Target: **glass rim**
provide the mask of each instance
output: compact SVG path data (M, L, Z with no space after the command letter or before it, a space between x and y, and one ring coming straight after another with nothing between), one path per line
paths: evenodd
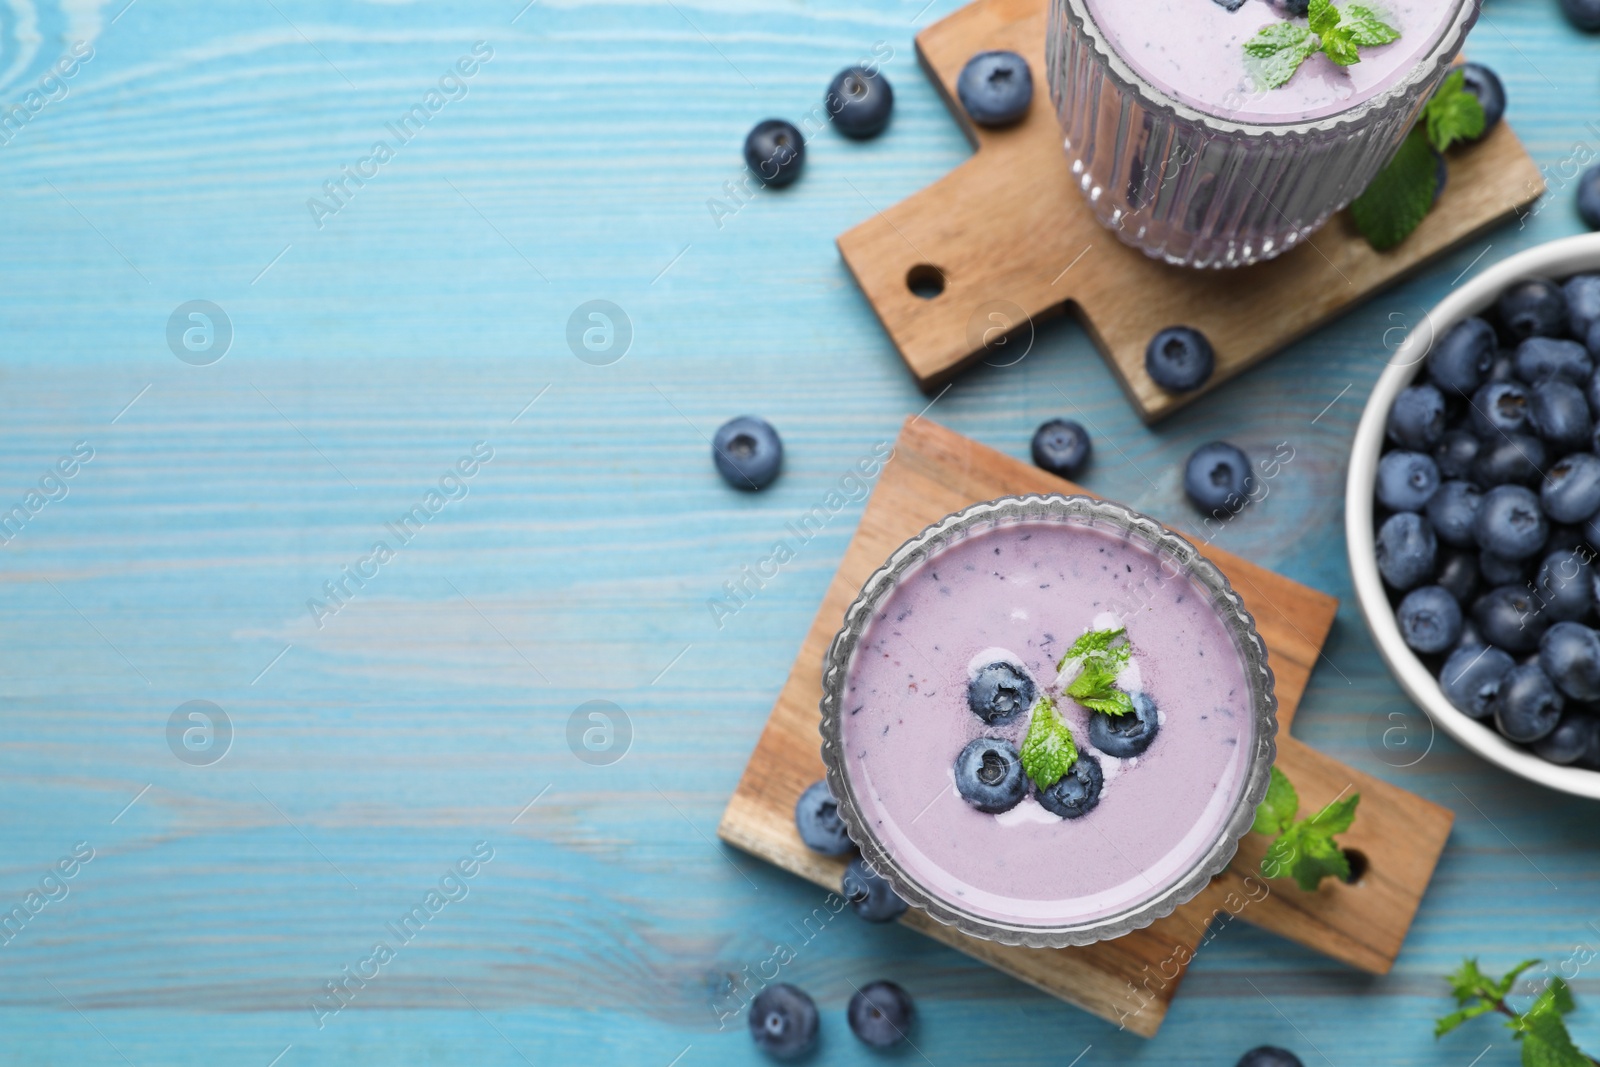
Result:
M970 506L945 517L903 543L865 582L824 655L820 729L826 777L840 816L867 864L888 882L905 901L937 921L978 938L1009 945L1048 948L1088 945L1144 928L1198 895L1231 861L1266 792L1276 752L1277 702L1266 649L1251 615L1225 576L1188 541L1149 517L1114 503L1083 495L1034 495L1004 497ZM1234 806L1215 841L1188 871L1154 894L1110 915L1060 926L999 921L970 912L923 888L897 861L864 817L844 763L841 710L851 660L880 603L897 587L901 577L947 547L975 533L1028 521L1063 522L1105 522L1145 542L1158 556L1182 563L1182 574L1204 587L1238 648L1251 696L1254 754Z

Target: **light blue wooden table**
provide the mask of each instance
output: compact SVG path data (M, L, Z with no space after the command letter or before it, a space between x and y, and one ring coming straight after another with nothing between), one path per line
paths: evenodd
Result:
M485 0L473 4L16 0L0 17L0 100L8 109L0 161L6 233L0 294L0 510L19 508L0 557L0 906L38 905L0 935L0 1062L24 1064L733 1064L757 1059L740 1021L720 1032L714 1011L728 973L766 958L816 902L813 888L713 842L716 822L862 507L856 500L720 629L707 603L925 398L916 391L834 252L833 235L945 173L969 149L915 64L911 36L953 3L595 4ZM1219 542L1346 600L1296 727L1301 738L1457 810L1458 826L1395 974L1376 981L1239 924L1201 953L1159 1038L1144 1043L899 928L834 923L785 970L823 1006L826 1063L872 1063L842 1021L851 983L896 978L921 1005L917 1045L928 1064L1225 1064L1259 1041L1292 1045L1312 1064L1451 1064L1515 1062L1506 1033L1489 1022L1435 1044L1443 972L1470 951L1496 966L1600 944L1596 809L1505 777L1442 738L1410 769L1371 742L1389 713L1407 710L1351 606L1341 524L1344 454L1385 345L1463 274L1578 227L1562 162L1600 149L1594 41L1567 29L1551 0L1493 0L1470 47L1505 76L1513 121L1556 187L1540 215L1500 230L1153 430L1140 426L1083 334L1066 322L1047 326L1022 364L964 376L928 415L1017 456L1066 390L1097 434L1093 489L1191 529L1178 464L1195 444L1224 434L1249 449L1291 441L1297 456L1264 503L1227 527ZM817 137L801 184L714 214L754 120L809 110L834 70L873 51L891 48L896 120L878 142ZM733 493L712 472L705 435L743 411L773 420L789 449L783 479L759 496ZM581 361L567 344L569 316L591 299L622 307L633 336L619 362ZM625 759L602 766L575 757L567 721L586 700L619 705L632 733ZM223 710L233 737L220 761L221 735L168 733L176 709L198 699ZM1577 976L1579 1037L1600 1046L1600 983L1591 964ZM211 321L169 318L193 299L219 306ZM356 972L341 1011L325 987Z

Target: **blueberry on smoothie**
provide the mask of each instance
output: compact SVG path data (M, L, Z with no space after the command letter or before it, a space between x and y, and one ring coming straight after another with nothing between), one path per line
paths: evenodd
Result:
M1565 703L1563 696L1538 662L1516 665L1503 679L1494 712L1494 721L1499 732L1509 740L1525 744L1539 741L1554 731L1560 719Z
M1470 62L1461 65L1460 69L1463 74L1463 88L1477 98L1484 112L1485 120L1483 132L1478 139L1486 135L1502 118L1506 104L1506 95L1502 82L1492 69L1482 64Z
M795 1059L811 1051L817 1043L819 1018L815 1003L811 997L799 988L787 983L776 983L765 988L753 998L750 1005L748 1023L753 1041L764 1052L778 1059Z
M1437 388L1453 395L1471 396L1487 379L1496 354L1497 341L1492 325L1479 317L1469 317L1451 327L1435 344L1426 357L1426 367L1429 378Z
M985 51L974 55L962 69L957 82L957 94L964 109L976 124L987 127L1001 127L1010 125L1025 117L1033 97L1033 82L1027 62L1018 54L1008 51Z
M1516 665L1511 656L1502 649L1491 646L1463 646L1456 649L1446 661L1439 675L1442 690L1452 705L1475 720L1492 717L1503 679Z
M976 739L966 745L957 758L954 769L956 786L963 799L977 810L993 814L1007 811L1016 806L1027 793L1027 779L1016 747L1007 740L986 737Z
M745 162L758 180L768 187L779 188L789 185L799 177L803 167L805 148L803 136L793 124L783 119L768 119L757 124L747 136L744 147Z
M763 419L752 416L739 416L723 424L714 435L712 445L713 460L718 471L729 485L745 491L758 491L776 479L781 468L783 452L781 440L772 426Z
M912 1000L902 987L892 982L879 980L859 988L848 1003L847 1016L850 1029L864 1044L877 1049L891 1048L906 1040L906 1036L915 1019L915 1010Z
M1031 450L1034 463L1042 469L1061 477L1074 478L1088 462L1092 452L1091 439L1082 425L1074 421L1062 419L1052 419L1040 424L1032 439Z
M1280 1047L1270 1046L1260 1046L1246 1052L1239 1060L1236 1067L1304 1067L1302 1061L1293 1053Z
M849 67L839 72L830 83L825 98L825 103L833 118L835 126L842 134L855 139L864 139L876 136L888 125L893 107L893 91L888 81L879 71L869 71L861 67Z
M991 725L1008 722L1033 705L1036 692L1033 680L1018 666L1009 662L1000 661L989 664L979 669L968 683L968 702L970 709L985 722Z
M838 813L837 803L829 790L825 780L819 780L807 788L797 801L794 816L799 835L808 848L823 854L834 856L843 855L853 850L854 846Z
M1089 741L1096 748L1111 757L1126 758L1137 756L1149 747L1159 730L1159 716L1157 706L1146 693L1137 692L1130 695L1134 710L1131 714L1112 715L1097 711L1090 714L1088 728Z
M1500 294L1496 306L1502 328L1511 337L1519 341L1535 336L1559 337L1566 325L1567 311L1564 294L1557 284L1546 278L1534 277L1514 283Z
M1205 383L1213 373L1215 362L1214 350L1203 333L1187 326L1174 326L1158 331L1148 344L1145 353L1145 365L1147 372L1157 385L1169 391L1182 392L1192 391Z
M870 867L862 857L858 856L850 861L842 881L842 895L851 902L857 915L865 921L876 923L890 922L900 917L908 907L888 883Z
M1098 760L1092 755L1080 752L1070 770L1050 788L1036 791L1036 798L1039 804L1047 810L1065 819L1076 819L1089 813L1098 805L1104 782L1103 772Z

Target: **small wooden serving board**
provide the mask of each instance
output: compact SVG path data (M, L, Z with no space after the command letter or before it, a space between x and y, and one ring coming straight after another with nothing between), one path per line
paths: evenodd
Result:
M1044 56L1048 0L978 0L916 35L918 58L977 150L973 157L935 183L840 235L840 253L920 386L930 390L978 359L1006 366L1030 340L1034 321L1071 308L1098 346L1143 420L1154 422L1535 200L1546 188L1541 173L1509 126L1502 122L1479 144L1449 151L1447 188L1419 228L1395 249L1376 253L1342 212L1301 246L1269 262L1232 270L1194 270L1161 263L1123 243L1091 215L1070 171L1048 89ZM971 55L989 48L1016 51L1030 62L1036 90L1030 111L1015 127L993 130L973 126L955 98L954 83ZM1203 331L1216 349L1216 371L1204 388L1185 394L1165 392L1144 371L1144 347L1158 329L1182 323ZM943 279L943 291L927 300L912 291L913 280ZM994 348L1007 330L1014 331L1003 349Z
M1279 705L1278 765L1292 779L1308 815L1350 790L1362 795L1355 824L1340 843L1365 855L1368 872L1354 886L1328 881L1315 893L1304 893L1289 880L1264 880L1257 871L1268 841L1253 833L1245 838L1231 867L1171 916L1121 938L1081 948L1037 949L1004 946L965 935L912 908L900 921L1007 973L1146 1037L1156 1033L1191 958L1234 915L1363 970L1385 974L1395 960L1454 821L1452 812L1326 757L1289 736L1289 727L1335 616L1337 600L1212 547L1204 553L1226 574L1252 614L1269 651ZM864 581L899 545L935 521L974 502L1017 493L1086 493L1081 488L918 417L905 424L718 829L721 839L826 888L838 890L846 861L816 854L803 845L793 824L793 806L806 787L823 776L819 731L822 657Z

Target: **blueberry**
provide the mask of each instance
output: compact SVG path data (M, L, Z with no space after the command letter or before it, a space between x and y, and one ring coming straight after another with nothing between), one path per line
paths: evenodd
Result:
M818 1013L815 1003L807 993L788 983L777 983L764 988L751 1001L748 1021L753 1041L763 1052L780 1059L793 1059L803 1056L816 1046L818 1034Z
M893 93L891 85L881 73L860 67L842 69L832 80L825 95L825 103L838 130L846 136L857 139L872 138L884 130L889 122L893 105Z
M712 444L713 460L720 475L735 489L755 491L766 487L777 477L781 467L783 452L781 440L771 425L764 420L753 416L739 416L723 424L715 433Z
M1389 517L1377 532L1375 553L1378 568L1385 582L1396 590L1407 590L1428 578L1433 571L1437 550L1437 539L1431 527L1424 518L1414 512L1402 512Z
M1530 490L1520 485L1498 485L1485 493L1476 518L1474 529L1478 543L1485 550L1506 559L1515 560L1525 559L1539 552L1545 543L1549 530L1548 522L1539 503L1539 498Z
M1463 620L1461 636L1457 644L1456 649L1467 648L1478 650L1487 646L1487 642L1483 640L1475 625L1469 617Z
M1564 765L1576 764L1600 744L1600 719L1587 712L1569 710L1563 716L1553 731L1544 738L1534 743L1532 749L1539 757L1553 763Z
M1425 654L1441 653L1455 645L1459 639L1462 623L1462 613L1459 603L1449 592L1437 585L1420 587L1407 594L1397 609L1396 616L1403 640L1415 651Z
M1480 439L1468 430L1454 429L1445 432L1432 452L1441 477L1448 480L1466 479L1470 475L1473 463L1481 447Z
M1503 85L1492 69L1482 64L1469 62L1461 65L1460 69L1464 76L1464 89L1478 99L1485 116L1484 130L1479 139L1486 135L1502 118L1506 104L1506 97Z
M1470 603L1476 594L1479 583L1479 569L1476 555L1465 550L1446 554L1438 567L1435 582L1463 605Z
M1496 587L1477 600L1472 607L1473 620L1483 639L1492 645L1513 652L1530 652L1535 650L1550 620L1543 615L1535 598L1523 585L1506 584Z
M1527 427L1527 390L1522 384L1512 381L1495 380L1488 383L1475 393L1471 401L1471 421L1474 429L1482 438L1491 439L1497 435L1521 432Z
M1594 605L1594 583L1595 573L1590 561L1594 555L1586 548L1576 549L1571 548L1548 553L1540 564L1534 582L1535 591L1544 604L1543 610L1553 620L1581 620L1589 614Z
M1065 819L1075 819L1090 813L1098 803L1104 783L1103 771L1098 760L1091 754L1082 751L1067 773L1046 790L1036 790L1036 798L1041 807Z
M1581 30L1589 32L1600 30L1600 0L1561 0L1562 11L1571 24Z
M799 177L803 168L805 155L804 140L799 130L789 121L773 118L758 123L747 136L744 147L744 156L747 166L764 185L775 188L787 186Z
M1439 541L1450 546L1464 548L1477 546L1474 531L1474 520L1482 499L1482 493L1470 482L1457 480L1443 483L1427 502L1425 513ZM1385 501L1386 506L1394 507Z
M956 759L954 770L956 786L963 799L977 810L989 813L998 813L1010 810L1026 795L1028 782L1016 747L1008 741L996 738L979 737L966 745Z
M1569 278L1561 285L1568 310L1568 333L1577 338L1586 338L1592 324L1600 318L1600 274L1579 274Z
M1596 164L1584 170L1577 181L1576 196L1577 210L1583 222L1592 230L1600 230L1600 164Z
M1497 352L1488 376L1488 381L1509 381L1515 378L1513 351L1501 349Z
M1212 376L1215 363L1214 351L1208 339L1197 330L1184 326L1174 326L1158 331L1148 344L1145 351L1145 366L1148 374L1157 385L1169 391L1186 392L1199 388Z
M1576 621L1558 621L1543 634L1540 643L1539 665L1564 696L1580 701L1600 700L1600 633Z
M1499 732L1509 740L1524 744L1537 741L1553 732L1560 719L1565 703L1563 696L1538 663L1527 663L1513 667L1503 679L1494 710L1494 721Z
M1001 127L1013 124L1026 116L1033 96L1033 82L1027 62L1017 53L1006 51L986 51L974 55L962 69L957 81L957 94L964 109L976 124L987 127Z
M1203 445L1193 451L1187 460L1184 481L1185 491L1194 505L1208 512L1237 512L1254 488L1255 480L1248 457L1234 445L1219 441Z
M1559 377L1575 385L1586 385L1594 372L1594 362L1585 346L1575 341L1557 338L1540 336L1529 338L1519 343L1514 354L1515 369L1518 377L1527 383L1534 384L1553 377Z
M888 981L876 981L858 989L849 1002L847 1015L850 1028L857 1038L869 1046L882 1049L893 1047L904 1040L915 1018L915 1010L911 998L899 985Z
M1376 497L1383 506L1394 511L1421 511L1439 491L1440 483L1438 469L1432 458L1424 453L1398 450L1385 454L1380 461L1376 481Z
M1095 748L1112 757L1127 758L1139 755L1149 747L1159 730L1159 716L1157 706L1146 693L1132 693L1133 713L1113 716L1102 712L1091 712L1088 727L1089 741Z
M1552 522L1544 551L1550 553L1584 547L1586 557L1591 555L1586 546L1586 539L1580 526Z
M812 850L826 855L835 856L846 854L855 848L838 813L837 804L829 789L825 780L819 780L807 788L797 801L794 813L796 826L803 843Z
M1558 337L1564 330L1567 320L1567 309L1561 288L1552 281L1541 277L1533 277L1514 283L1501 292L1496 307L1502 327L1509 336L1519 341L1534 336Z
M1539 481L1546 461L1546 447L1541 439L1525 433L1495 434L1480 450L1472 465L1471 480L1485 488L1511 483L1522 485L1530 485Z
M850 861L842 881L842 895L851 902L857 915L865 921L876 923L890 922L900 917L907 909L907 905L886 881L861 857L857 856Z
M1542 504L1547 515L1553 521L1563 523L1582 523L1600 510L1600 458L1589 452L1575 452L1564 457L1549 467L1540 491Z
M1529 398L1529 421L1541 438L1555 450L1559 452L1581 447L1587 443L1593 429L1590 409L1582 391L1575 385L1563 379L1549 379L1532 387Z
M990 724L1008 722L1033 704L1036 693L1034 682L1023 669L1012 663L1001 661L988 664L977 671L969 682L967 695L969 707L978 717Z
M1449 656L1440 672L1439 679L1443 692L1452 705L1474 719L1485 719L1492 715L1502 681L1515 664L1511 656L1502 649L1491 646L1461 646Z
M1074 478L1087 463L1092 453L1092 445L1087 431L1077 422L1058 418L1043 422L1036 431L1031 444L1033 462L1040 468L1062 477Z
M1478 558L1478 570L1484 582L1491 587L1512 584L1522 584L1528 576L1528 561L1520 560L1509 560L1484 551Z
M1423 384L1406 388L1397 396L1389 414L1386 431L1389 439L1402 448L1425 451L1437 444L1445 430L1445 406L1443 394L1432 385Z
M1493 364L1497 348L1497 337L1489 323L1479 317L1469 317L1451 327L1433 346L1426 359L1428 377L1438 388L1448 393L1470 396L1485 382Z
M1237 1063L1235 1067L1303 1067L1302 1061L1293 1053L1280 1047L1270 1046L1260 1046L1246 1052Z

